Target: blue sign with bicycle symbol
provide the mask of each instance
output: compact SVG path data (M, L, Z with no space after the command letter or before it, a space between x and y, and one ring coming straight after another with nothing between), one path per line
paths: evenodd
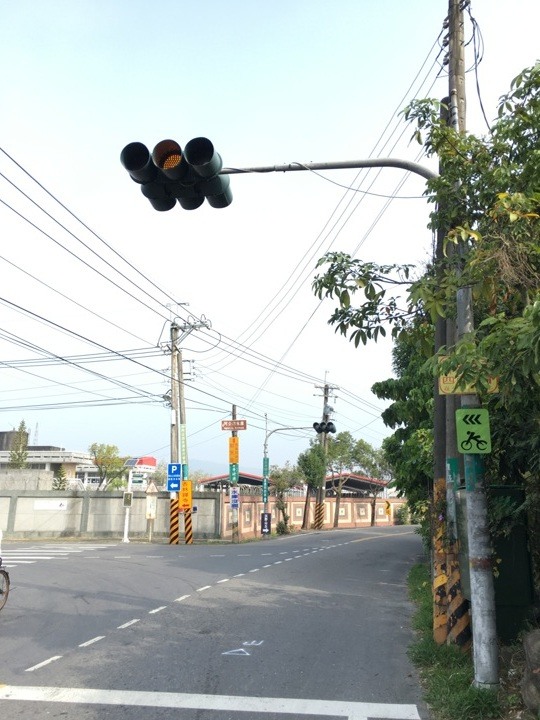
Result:
M487 454L491 452L491 437L488 411L484 409L470 408L468 409L461 409L456 411L456 427L458 451L463 454Z

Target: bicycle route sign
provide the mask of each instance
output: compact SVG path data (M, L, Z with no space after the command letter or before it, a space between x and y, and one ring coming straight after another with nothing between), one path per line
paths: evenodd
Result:
M469 408L456 410L456 427L458 451L463 454L487 454L491 452L491 439L488 409Z

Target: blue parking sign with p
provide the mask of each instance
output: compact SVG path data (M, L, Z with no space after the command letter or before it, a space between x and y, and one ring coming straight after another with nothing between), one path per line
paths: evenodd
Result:
M182 463L170 463L167 467L168 472L167 473L167 492L178 492L180 489L181 479Z

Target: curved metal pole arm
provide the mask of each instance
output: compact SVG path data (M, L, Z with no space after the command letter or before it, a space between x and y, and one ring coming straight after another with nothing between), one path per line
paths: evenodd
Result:
M223 168L219 174L238 174L282 172L317 170L329 170L391 167L408 171L418 175L428 180L433 179L438 177L438 173L417 163L411 161L394 158L369 158L371 159L327 162L291 163L279 165L265 166L261 166L249 168Z

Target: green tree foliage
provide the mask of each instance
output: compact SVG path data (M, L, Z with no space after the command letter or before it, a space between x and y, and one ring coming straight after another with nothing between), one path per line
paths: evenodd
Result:
M278 520L277 527L278 534L286 534L290 532L290 518L287 512L286 493L301 480L301 474L296 467L292 466L287 462L284 467L272 466L270 470L269 481L276 498L276 507L278 511L278 518L281 514L281 520Z
M23 469L28 467L27 462L28 453L27 449L28 445L28 431L24 420L21 421L16 432L14 440L10 449L9 462L9 467L13 469Z
M455 297L459 288L472 287L476 329L453 347L445 348L441 372L456 374L461 385L473 384L483 404L490 409L493 453L487 457L487 481L517 483L525 486L530 517L538 517L534 490L540 481L540 67L540 62L516 76L508 93L500 99L497 117L487 136L461 135L441 120L439 102L432 100L415 101L405 112L405 118L416 124L414 135L429 156L437 155L442 171L439 177L428 181L428 197L434 206L430 226L445 233L444 256L413 282L409 266L379 266L354 259L343 253L330 253L319 260L320 273L314 280L313 288L316 296L337 298L339 305L328 322L358 345L385 333L390 326L394 339L402 338L417 330L417 324L440 317L455 318ZM405 437L396 432L384 447L401 479L416 461L423 474L429 440L424 420L404 419ZM539 524L529 532L540 574ZM431 354L431 373L437 373L437 361L428 343L423 349L427 357ZM487 392L491 377L499 378L499 393L491 395ZM385 395L398 394L398 388L388 386L378 388ZM399 449L406 449L406 462L398 462ZM402 404L393 410L407 410ZM460 253L452 251L459 243ZM361 301L353 305L354 295Z
M66 490L68 483L66 473L64 468L61 464L54 473L53 480L53 484L52 489L54 490L61 491Z
M114 445L94 443L89 447L89 451L92 455L93 461L97 468L100 481L98 489L102 490L107 489L112 489L116 486L122 486L125 473L125 462L127 458L120 457L118 447Z
M349 432L345 431L337 434L335 438L329 436L327 442L326 468L331 477L333 489L336 495L333 526L338 528L339 520L339 511L343 488L351 474L357 474L378 480L387 478L389 474L389 467L381 451L374 448L363 439L355 440ZM373 505L382 489L379 483L374 482L365 493L372 497ZM371 517L374 521L374 512Z
M392 435L384 439L382 447L384 455L391 467L395 486L400 496L405 496L411 505L428 499L433 475L433 380L430 370L426 365L421 348L433 344L433 329L430 323L420 321L409 325L407 331L396 340L392 352L394 377L374 384L372 390L379 399L392 401L381 415L386 426L394 431Z
M299 455L297 465L303 480L306 484L306 495L302 529L308 529L310 495L324 485L326 474L326 461L324 451L322 447L319 443L313 443L310 448Z

